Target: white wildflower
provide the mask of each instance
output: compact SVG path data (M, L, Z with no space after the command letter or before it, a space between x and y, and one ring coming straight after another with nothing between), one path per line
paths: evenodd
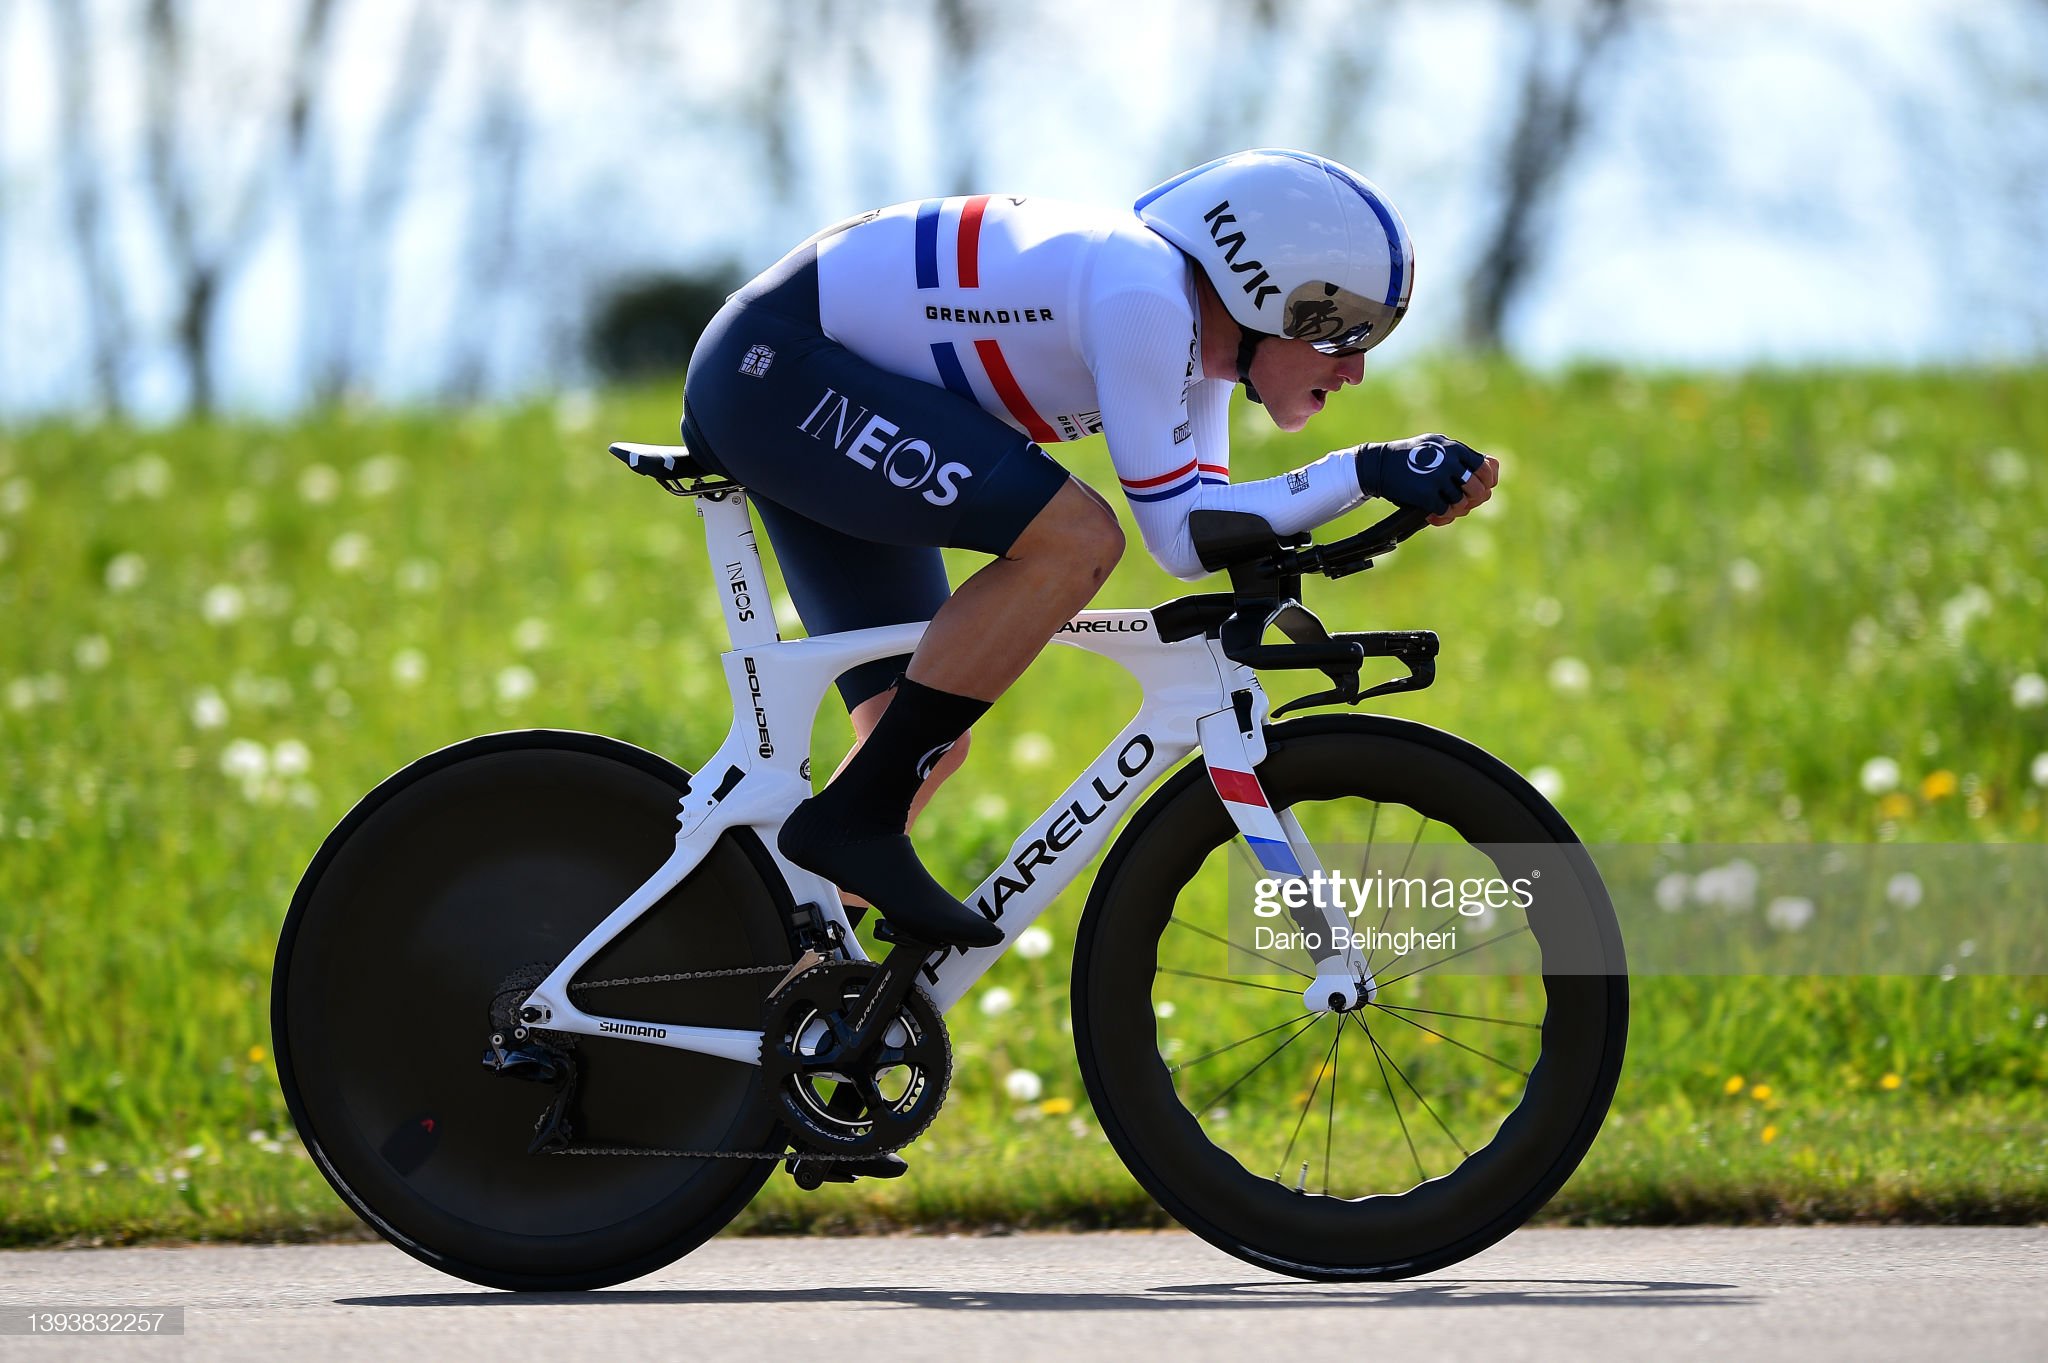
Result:
M1692 886L1691 877L1684 873L1673 871L1660 878L1655 889L1655 899L1660 909L1668 913L1679 912L1684 908L1691 894Z
M1026 732L1018 736L1013 742L1010 755L1013 765L1023 769L1031 769L1044 766L1054 758L1056 751L1050 738L1040 732Z
M1772 899L1766 908L1765 919L1774 927L1783 931L1800 931L1812 920L1815 910L1814 902L1810 898L1785 896Z
M229 743L222 756L220 765L223 774L248 784L262 780L269 772L269 753L262 743L247 739L236 739Z
M1039 1076L1030 1070L1019 1069L1010 1071L1005 1080L1005 1091L1012 1100L1022 1103L1036 1102L1043 1094L1043 1083Z
M994 986L983 991L978 1005L984 1016L995 1017L1008 1012L1014 1007L1015 999L1011 991L1000 986Z
M1761 570L1754 562L1746 558L1735 558L1728 566L1728 580L1731 587L1738 595L1748 596L1753 595L1761 589L1763 579Z
M194 725L201 729L216 729L222 727L230 717L228 707L217 691L212 688L205 688L195 694L191 703L190 716Z
M141 584L147 575L146 562L140 555L132 552L125 552L115 556L108 564L105 571L105 583L109 590L115 592L125 592Z
M546 620L536 617L528 617L518 623L513 632L513 643L516 650L523 653L536 651L546 646L550 635L550 627Z
M1566 788L1563 776L1556 768L1545 765L1532 770L1528 776L1530 783L1544 798L1553 802L1561 798Z
M78 667L85 671L96 671L104 668L111 659L111 645L104 636L94 634L81 637L74 647L74 658Z
M509 704L516 703L530 697L537 688L537 678L531 670L523 666L515 665L502 669L497 675L495 681L496 693L500 701Z
M209 588L202 599L202 614L206 621L217 626L231 623L243 616L246 606L246 600L240 588L233 585L222 583Z
M417 685L425 678L427 671L427 658L420 650L409 648L398 652L392 660L391 671L394 682L401 687L412 687Z
M2029 672L2014 679L2011 688L2011 702L2017 709L2033 709L2048 704L2048 679L2037 673Z
M1024 959L1039 959L1048 955L1054 946L1051 934L1044 927L1033 925L1021 931L1014 944L1015 952Z
M384 453L368 459L356 470L356 490L364 498L374 498L387 495L401 485L409 469L403 459L391 453Z
M1729 912L1746 912L1755 905L1760 878L1756 867L1746 860L1738 858L1722 866L1710 868L1695 877L1693 887L1694 898L1700 903L1717 907Z
M298 493L308 504L319 505L331 502L340 491L341 483L340 475L330 466L316 463L307 467L301 472L298 482Z
M1591 673L1587 665L1579 659L1571 657L1562 657L1553 662L1549 670L1549 681L1552 687L1560 692L1577 693L1586 691L1590 687Z
M1890 757L1879 756L1870 758L1862 765L1859 778L1863 790L1868 794L1877 795L1896 789L1900 782L1901 772L1898 763Z
M277 775L285 777L302 775L310 769L310 753L305 744L297 739L283 739L272 747L270 756L272 769Z
M370 555L370 540L362 532L350 531L338 536L331 544L328 555L329 566L335 571L345 573L358 571L365 565Z
M1919 905L1924 897L1924 887L1919 877L1911 872L1901 872L1893 875L1888 880L1885 893L1888 901L1899 908L1911 909Z
M2048 750L2036 755L2029 768L2031 779L2036 786L2043 787L2048 787Z
M133 486L138 494L149 500L160 500L169 490L171 479L171 466L159 455L152 452L144 454L137 459L132 467Z

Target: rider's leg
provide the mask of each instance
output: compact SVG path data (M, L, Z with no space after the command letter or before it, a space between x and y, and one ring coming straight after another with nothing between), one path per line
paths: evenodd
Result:
M909 678L932 689L994 701L1044 648L1062 623L1091 601L1124 551L1124 535L1105 499L1077 479L1069 478L1008 551L969 578L935 615L907 669Z
M972 577L937 613L893 698L868 737L827 787L797 809L783 828L779 845L795 861L870 899L881 886L886 910L918 932L964 946L993 945L1001 930L958 903L925 873L904 835L912 800L935 764L1044 647L1058 626L1095 595L1123 549L1123 534L1102 498L1069 477L1015 538L1007 552Z
M909 832L940 786L962 767L971 746L971 732L962 735L934 767L912 799L905 832ZM886 691L871 697L853 708L849 717L855 733L854 745L832 774L834 780L866 740L896 692L893 685ZM872 906L860 895L842 889L841 900L846 907L864 910Z

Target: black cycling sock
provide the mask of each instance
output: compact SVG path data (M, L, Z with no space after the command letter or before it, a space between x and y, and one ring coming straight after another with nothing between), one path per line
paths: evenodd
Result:
M898 679L895 695L868 738L848 764L813 801L838 819L845 835L851 837L905 832L912 798L941 757L990 708L993 703L928 687L904 676Z
M777 846L793 861L874 904L883 916L915 938L938 945L987 946L1001 940L1003 933L993 922L963 905L929 877L904 832L911 800L932 767L991 703L930 688L903 677L896 695L860 750L824 790L799 805L782 827Z

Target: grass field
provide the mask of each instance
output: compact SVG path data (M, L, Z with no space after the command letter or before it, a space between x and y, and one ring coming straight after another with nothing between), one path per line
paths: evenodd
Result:
M723 734L719 625L694 516L604 456L607 438L668 439L675 394L653 389L476 414L335 415L290 426L227 424L145 432L46 426L0 433L0 1244L323 1235L354 1227L291 1136L267 1048L267 978L278 925L303 865L353 799L415 755L479 731L544 726L601 730L694 765ZM1444 639L1439 683L1384 708L1464 734L1542 783L1588 842L2041 842L2048 774L2048 372L1647 376L1591 369L1550 376L1448 361L1366 384L1298 438L1239 429L1237 476L1275 473L1345 441L1441 428L1503 457L1503 489L1486 510L1356 578L1310 585L1310 604L1343 628L1431 627ZM1547 1216L1570 1220L1881 1218L2008 1221L2048 1216L2048 979L1970 978L1652 979L1638 983L1629 1063L1608 1129ZM1074 890L1046 917L1050 954L1007 958L954 1016L957 1095L900 1183L802 1194L778 1176L739 1224L757 1229L903 1225L1141 1224L1161 1219L1105 1146L1080 1087L1065 1019L1066 961L1083 895ZM979 726L974 755L917 832L941 879L967 884L1123 721L1136 690L1112 665L1056 649ZM1135 546L1097 604L1148 605L1184 590L1147 561ZM1100 442L1067 450L1069 466L1100 487L1113 481ZM829 770L848 738L828 713L815 755Z

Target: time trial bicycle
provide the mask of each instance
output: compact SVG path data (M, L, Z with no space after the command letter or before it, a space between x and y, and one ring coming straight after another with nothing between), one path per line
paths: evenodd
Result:
M1277 536L1256 516L1198 511L1192 528L1205 565L1229 575L1230 590L1185 596L1149 610L1084 610L1054 640L1121 663L1144 688L1137 713L963 900L1004 929L1000 944L963 952L876 929L887 954L870 957L832 885L781 857L776 830L812 787L810 727L825 692L847 667L914 650L922 623L783 641L774 624L743 487L705 471L682 447L614 444L612 454L696 506L732 647L719 657L736 718L722 746L695 769L595 733L529 730L477 737L423 757L376 786L329 834L297 888L282 929L273 982L273 1053L302 1142L342 1199L391 1243L450 1274L505 1289L589 1289L647 1274L729 1224L782 1161L809 1187L836 1161L869 1161L912 1142L940 1112L953 1072L945 1015L1101 851L1073 949L1072 1030L1092 1115L1136 1180L1177 1220L1223 1251L1307 1279L1390 1279L1435 1270L1478 1252L1518 1227L1561 1187L1593 1142L1621 1072L1629 1009L1623 949L1606 888L1563 817L1531 784L1484 750L1430 726L1375 714L1280 715L1430 686L1439 642L1429 631L1329 632L1301 602L1303 578L1357 573L1426 524L1408 512L1328 544ZM1244 906L1246 879L1269 895L1340 864L1355 890L1448 858L1515 882L1516 894L1455 904L1441 926L1467 929L1459 946L1388 956L1357 909L1287 890L1279 918ZM1261 671L1320 671L1329 687L1271 710ZM1406 675L1367 687L1361 671L1370 659L1405 665Z

